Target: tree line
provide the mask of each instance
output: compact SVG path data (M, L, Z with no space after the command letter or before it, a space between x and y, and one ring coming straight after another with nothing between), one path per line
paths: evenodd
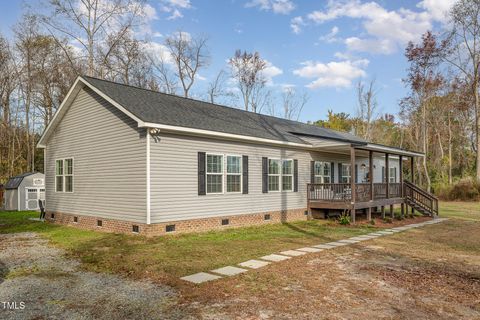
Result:
M12 29L12 37L0 34L0 183L18 173L36 170L43 171L43 153L37 151L35 146L43 129L47 126L78 75L86 75L162 92L190 97L201 73L210 65L212 57L209 51L209 38L205 35L194 35L180 30L165 37L161 43L150 41L149 36L143 34L148 8L144 0L49 0L43 8L27 9ZM357 97L356 110L353 114L328 112L326 120L314 121L310 123L338 130L353 132L369 141L424 152L426 157L416 162L419 183L428 189L436 189L440 185L452 185L456 180L470 176L480 181L480 104L478 90L480 78L480 0L458 0L449 13L449 29L438 35L428 30L418 43L409 43L405 49L405 59L410 63L403 81L409 92L399 103L397 117L389 114L379 114L378 89L375 81L358 83L355 89ZM279 94L272 91L265 73L269 63L258 53L238 49L207 86L202 96L194 96L210 102L242 106L246 111L259 112L297 120L309 98L305 92L292 87L286 88Z

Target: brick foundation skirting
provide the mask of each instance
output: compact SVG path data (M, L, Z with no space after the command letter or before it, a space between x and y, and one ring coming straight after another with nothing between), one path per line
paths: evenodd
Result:
M156 236L160 235L197 232L201 232L213 230L220 230L229 228L270 224L303 220L307 220L310 216L306 215L307 208L300 208L281 211L275 211L209 218L176 221L161 223L149 224L132 222L123 220L107 219L96 216L88 216L62 213L60 212L47 212L46 216L46 220L50 222L65 225L76 227L82 229L119 233L132 234L134 226L138 226L138 234L149 236ZM166 232L167 226L174 226L174 232ZM221 224L226 222L227 218L229 223L225 225ZM101 226L98 225L100 220Z

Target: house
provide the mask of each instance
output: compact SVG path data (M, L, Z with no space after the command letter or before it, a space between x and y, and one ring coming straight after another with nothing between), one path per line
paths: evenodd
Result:
M46 173L47 219L54 222L107 231L137 233L153 235L175 232L201 231L228 227L307 219L314 214L328 210L348 210L354 219L359 209L371 213L372 208L407 204L403 192L402 162L406 159L424 156L420 153L370 143L351 134L278 118L88 77L79 77L74 84L38 143L38 147L44 148ZM434 214L433 209L423 205L410 203L427 214ZM373 172L373 179L368 179L368 172ZM409 194L415 186L409 183Z
M43 173L35 172L30 172L19 175L10 178L5 185L5 191L3 207L5 210L12 211L37 210L39 209L39 205L38 200L45 200L45 176Z

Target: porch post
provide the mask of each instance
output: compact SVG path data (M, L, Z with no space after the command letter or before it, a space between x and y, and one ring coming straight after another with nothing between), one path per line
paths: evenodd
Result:
M373 153L370 149L369 151L369 173L370 193L370 201L373 202L374 198L374 193L373 186L374 188L373 181L374 177L373 176ZM371 221L371 216L372 208L370 205L367 212L367 220Z
M399 155L399 170L400 188L400 195L403 200L402 199L401 208L401 218L405 217L404 216L405 211L404 202L404 197L403 178L403 159L402 155Z
M410 157L411 175L411 183L415 184L414 164L414 157L412 157L414 156ZM411 207L411 215L413 218L414 214L414 209L412 205Z
M355 223L355 204L356 200L355 179L355 149L352 145L350 151L351 157L350 177L351 187L351 206L352 208L351 213L351 217L352 223Z
M385 169L386 187L386 197L388 200L389 196L389 154L387 153L385 153Z

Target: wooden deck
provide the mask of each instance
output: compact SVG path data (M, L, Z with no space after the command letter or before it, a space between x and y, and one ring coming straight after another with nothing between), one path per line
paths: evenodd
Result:
M393 206L400 204L402 217L410 205L412 213L416 210L426 215L434 216L438 215L438 199L434 196L415 185L407 181L400 183L336 183L308 184L307 188L308 192L308 210L311 214L313 209L334 210L347 210L350 214L354 223L355 221L355 214L357 209L367 209L367 219L371 219L372 209L381 207L382 215L385 218L385 207L389 207L389 213L393 218ZM353 191L354 196L352 199L352 185L355 189Z
M404 199L402 196L402 184L400 183L385 183L355 183L355 197L354 201L352 200L351 183L326 183L324 184L308 184L308 207L318 209L360 209L404 203Z

